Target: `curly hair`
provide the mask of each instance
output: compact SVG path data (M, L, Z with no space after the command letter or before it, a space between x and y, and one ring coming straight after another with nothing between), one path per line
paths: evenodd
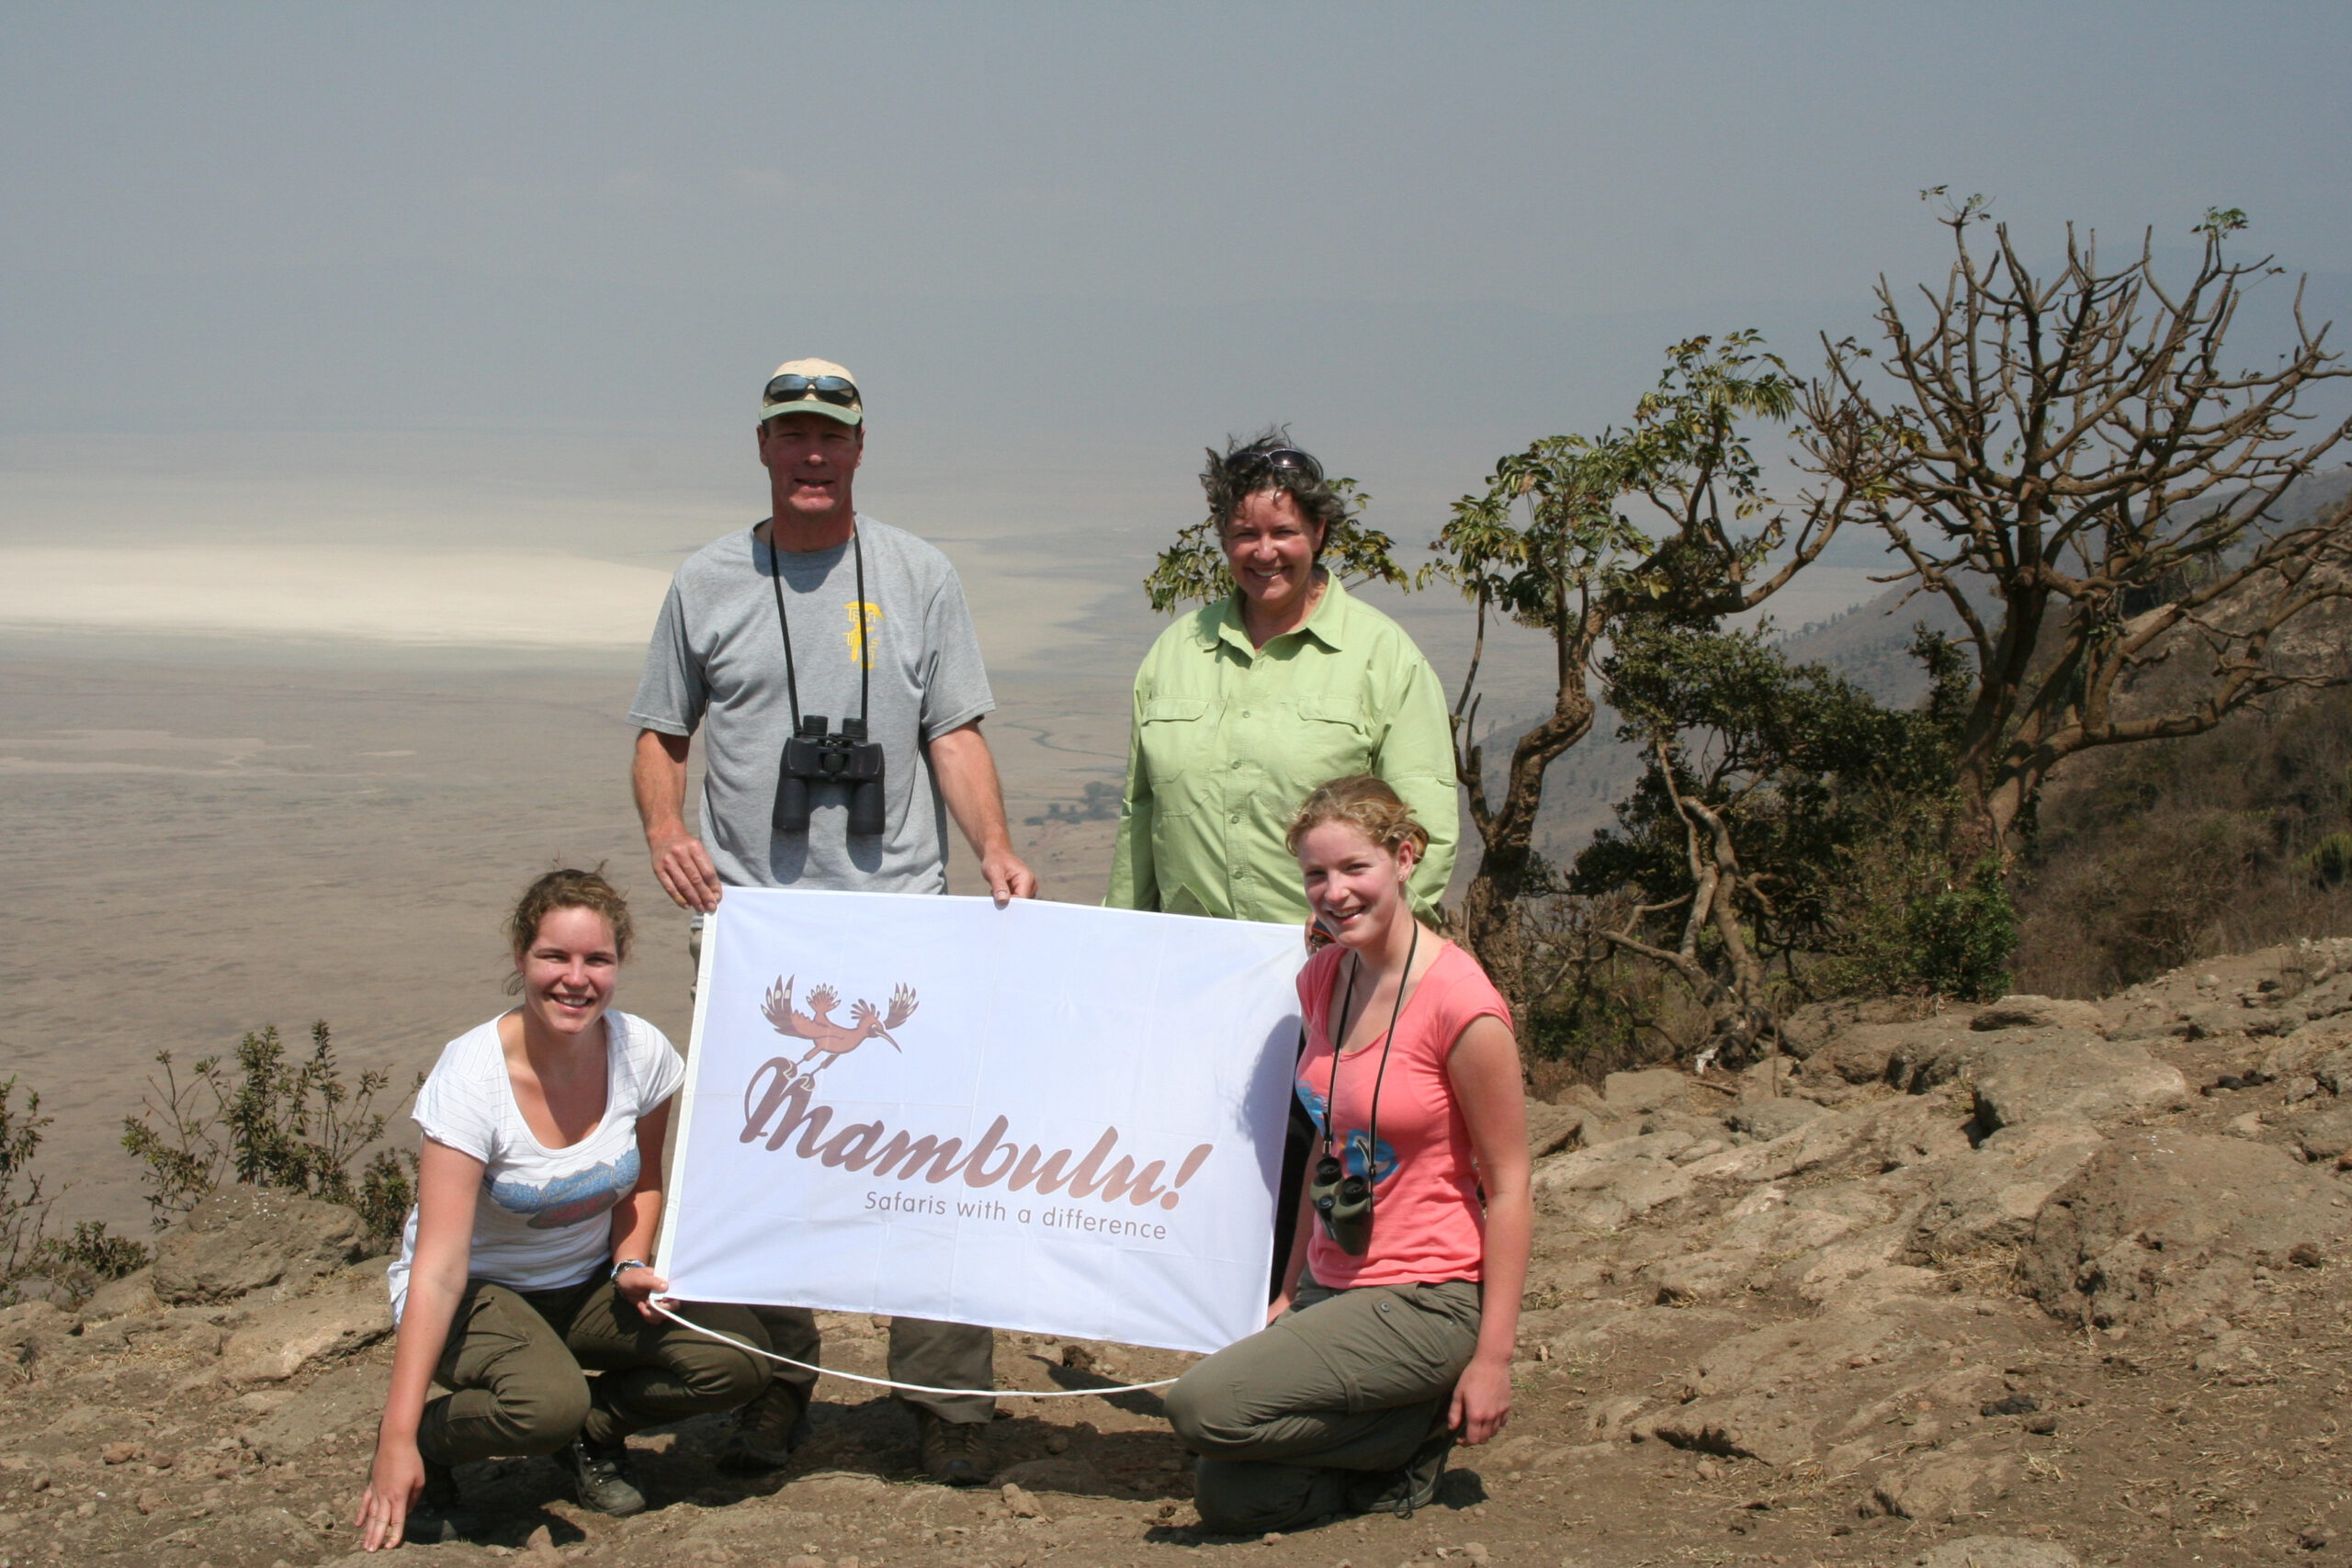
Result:
M1221 543L1224 530L1247 497L1272 490L1290 494L1302 517L1318 529L1317 555L1333 529L1347 519L1346 501L1322 473L1318 461L1314 476L1295 467L1275 467L1252 459L1252 456L1283 449L1300 451L1290 439L1286 426L1272 426L1248 440L1231 436L1222 457L1213 448L1205 449L1206 463L1200 478Z
M1295 856L1306 832L1329 822L1343 822L1359 829L1369 840L1393 855L1410 843L1418 859L1426 852L1430 836L1387 782L1370 774L1354 774L1329 780L1310 793L1295 814L1285 834L1285 845Z
M626 897L606 879L602 862L595 869L558 868L540 875L525 890L505 924L510 948L518 960L529 950L546 917L562 908L584 908L605 917L612 930L616 955L626 961L635 932Z

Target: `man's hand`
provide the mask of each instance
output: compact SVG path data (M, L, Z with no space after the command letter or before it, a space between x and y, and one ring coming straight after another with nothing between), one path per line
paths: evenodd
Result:
M690 738L647 729L639 733L632 766L632 787L655 874L666 893L683 908L708 913L717 908L723 890L706 846L687 830L683 818Z
M683 908L708 913L718 908L723 890L713 863L703 842L682 829L658 838L649 835L649 845L654 872L664 890Z
M1034 898L1037 896L1038 879L1023 863L1007 848L992 856L983 857L980 868L989 881L992 895L998 906L1002 907L1012 898Z

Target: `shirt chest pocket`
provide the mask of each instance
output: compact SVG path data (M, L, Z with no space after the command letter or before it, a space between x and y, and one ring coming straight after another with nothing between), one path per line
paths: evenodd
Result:
M1138 718L1137 744L1158 813L1176 817L1193 812L1216 776L1218 760L1215 755L1217 726L1208 699L1157 696L1146 701Z
M1271 771L1285 775L1299 787L1300 795L1335 778L1369 771L1374 759L1376 740L1359 703L1304 698L1296 705L1297 719Z

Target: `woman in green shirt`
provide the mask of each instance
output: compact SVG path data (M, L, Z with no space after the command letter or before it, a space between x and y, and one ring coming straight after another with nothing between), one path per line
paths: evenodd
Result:
M1275 431L1214 457L1201 477L1236 592L1170 626L1148 654L1136 678L1130 759L1108 906L1304 924L1309 912L1283 836L1291 817L1310 790L1337 776L1368 773L1387 781L1431 836L1408 887L1416 908L1432 912L1450 878L1459 830L1455 769L1446 705L1436 674L1407 634L1388 616L1352 597L1317 560L1345 505L1316 460Z

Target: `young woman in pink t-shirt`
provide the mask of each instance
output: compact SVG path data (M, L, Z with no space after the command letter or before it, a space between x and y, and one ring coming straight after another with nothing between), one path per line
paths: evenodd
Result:
M1405 887L1428 836L1384 781L1361 774L1323 784L1300 807L1288 835L1316 919L1333 942L1310 960L1298 979L1306 1034L1294 1085L1317 1132L1286 1275L1264 1330L1196 1364L1168 1393L1170 1422L1197 1455L1196 1506L1209 1529L1236 1534L1286 1529L1323 1515L1384 1509L1408 1514L1432 1499L1452 1442L1484 1443L1507 1422L1511 1398L1510 1366L1531 1244L1532 1211L1520 1061L1508 1005L1472 957L1413 918Z

